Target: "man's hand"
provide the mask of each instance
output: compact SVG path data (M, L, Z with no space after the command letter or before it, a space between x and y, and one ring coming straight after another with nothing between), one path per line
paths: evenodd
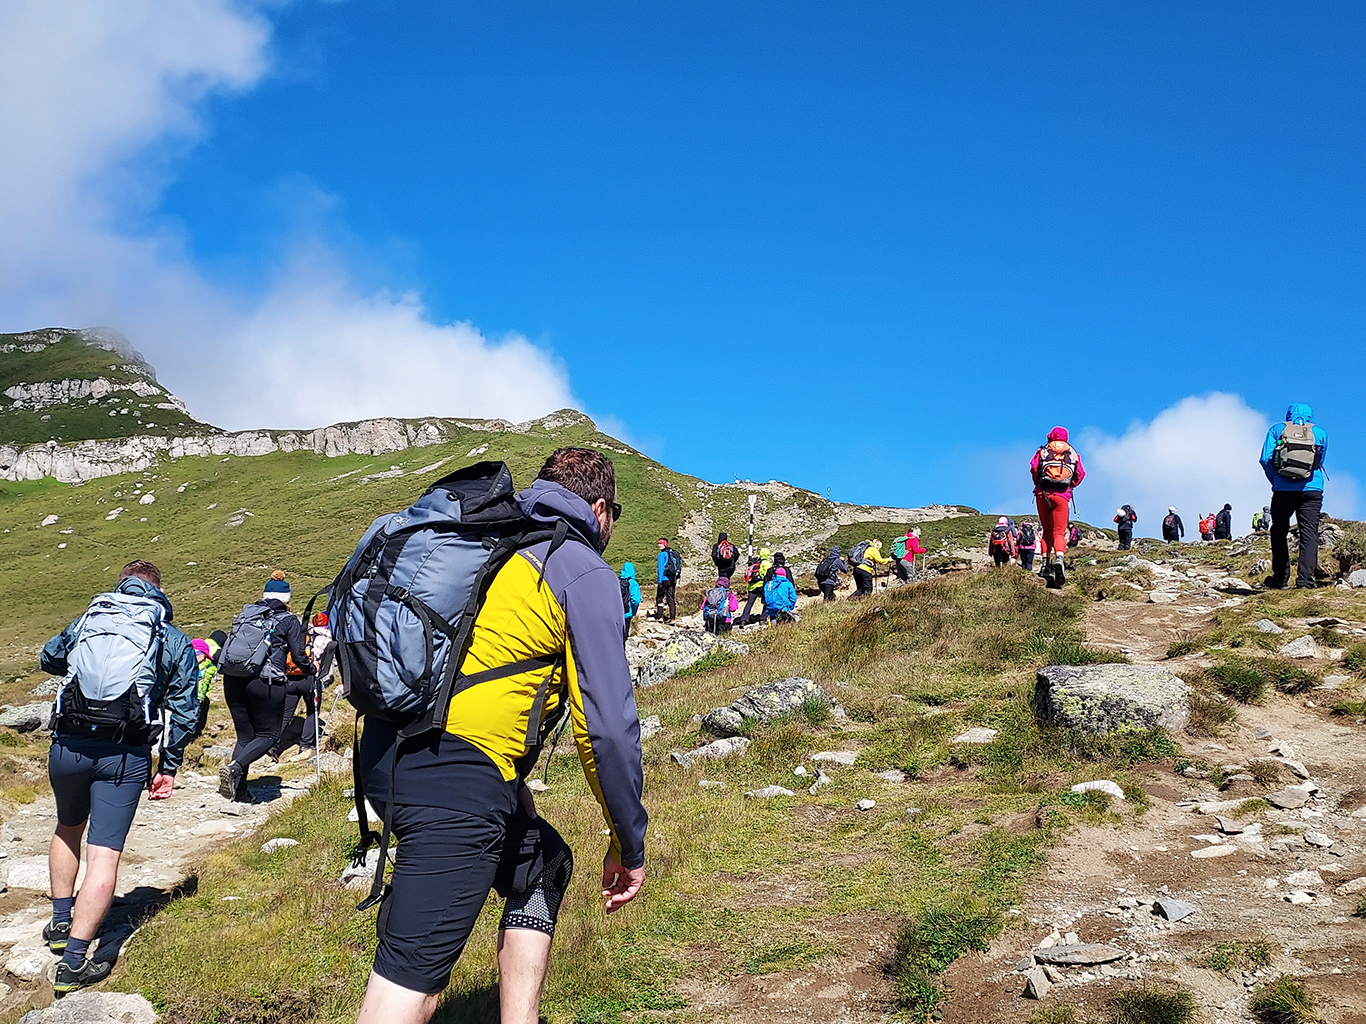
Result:
M530 819L535 820L538 816L532 794L525 784L520 784L518 791L518 799L523 811Z
M157 800L168 799L172 794L175 782L175 776L166 774L157 773L152 780L148 799Z
M640 892L645 880L645 867L626 869L609 853L603 860L603 884L602 895L604 899L606 913L611 914L632 900Z

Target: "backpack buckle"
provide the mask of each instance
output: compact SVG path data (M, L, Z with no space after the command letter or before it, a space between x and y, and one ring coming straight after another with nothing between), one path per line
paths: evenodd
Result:
M386 590L387 595L401 602L406 602L410 596L410 591L406 588L399 586L390 585Z

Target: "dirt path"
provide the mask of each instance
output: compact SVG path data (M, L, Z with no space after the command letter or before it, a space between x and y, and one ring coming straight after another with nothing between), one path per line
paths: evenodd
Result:
M141 920L171 898L189 879L194 866L214 845L257 831L273 811L312 788L311 765L283 769L285 779L273 768L248 783L256 802L247 805L223 800L217 792L218 778L185 768L179 775L174 795L167 801L142 801L125 845L113 907L101 930L95 957L119 956ZM42 929L49 919L47 852L56 820L53 798L49 793L15 812L0 828L0 871L4 871L8 886L0 896L0 963L5 967L5 984L0 990L0 1014L12 1014L23 1008L47 1005L52 1000L51 973L56 961L40 938Z
M1172 768L1150 770L1141 780L1152 806L1142 815L1120 808L1121 822L1077 828L1050 854L1045 877L1033 887L1016 920L984 955L963 958L947 975L956 994L943 1019L952 1022L1023 1021L1042 1004L1023 997L1024 979L1015 967L1055 931L1065 941L1072 932L1082 942L1112 943L1127 955L1111 967L1066 967L1042 1005L1061 1003L1094 1010L1122 985L1182 986L1196 995L1210 1024L1250 1021L1247 1006L1254 987L1283 973L1303 978L1317 997L1325 1021L1352 1024L1366 1023L1366 943L1360 919L1351 916L1362 894L1341 894L1338 888L1366 874L1366 747L1351 719L1331 718L1310 696L1271 696L1261 707L1247 707L1218 740L1187 740L1185 751L1216 766L1246 766L1275 752L1302 764L1321 791L1300 809L1266 810L1240 818L1244 834L1224 836L1213 815L1197 813L1196 802L1264 795L1266 788L1247 781L1219 793L1207 780L1180 775ZM1204 622L1223 599L1204 593L1186 593L1167 603L1101 602L1091 605L1087 626L1092 643L1128 653L1134 662L1160 661L1171 641ZM1153 900L1171 896L1196 908L1186 919L1170 924L1152 911ZM1239 943L1226 970L1204 965L1218 943ZM1259 969L1244 953L1264 941L1271 961ZM1270 790L1302 781L1288 768ZM1232 852L1199 859L1192 853L1217 846Z

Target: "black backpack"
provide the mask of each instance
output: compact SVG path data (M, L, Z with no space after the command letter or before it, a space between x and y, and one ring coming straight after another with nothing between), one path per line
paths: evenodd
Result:
M826 583L831 581L835 576L835 563L837 560L835 555L829 554L817 566L815 572L815 577L818 583Z
M675 583L679 580L683 563L680 555L673 549L669 547L665 573L665 580L670 583Z
M1178 518L1176 514L1170 514L1163 520L1163 527L1165 532L1172 533L1176 533Z
M233 621L229 634L220 652L219 671L225 676L252 678L261 675L267 663L277 623L281 615L290 613L277 611L269 603L262 601L246 605Z
M1138 518L1136 513L1130 505L1126 504L1121 507L1128 514L1128 522L1131 524L1136 522Z
M1019 546L1027 548L1034 546L1036 539L1034 528L1031 524L1026 523L1021 526L1019 536Z
M624 613L630 614L631 609L631 599L630 582L626 577L619 578Z

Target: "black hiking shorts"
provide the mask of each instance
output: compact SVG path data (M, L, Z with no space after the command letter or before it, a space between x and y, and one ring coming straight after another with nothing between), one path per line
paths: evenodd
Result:
M443 991L491 890L506 898L500 928L530 929L552 934L572 870L572 854L562 838L544 819L527 817L516 798L516 783L507 782L484 753L458 737L443 733L438 746L405 752L396 771L392 829L397 838L390 892L381 907L377 925L380 939L374 962L375 973L408 990L429 994ZM383 732L371 724L361 742L362 768L373 763L365 788L381 817L388 797L387 760L381 749L372 749L366 738L379 741Z

